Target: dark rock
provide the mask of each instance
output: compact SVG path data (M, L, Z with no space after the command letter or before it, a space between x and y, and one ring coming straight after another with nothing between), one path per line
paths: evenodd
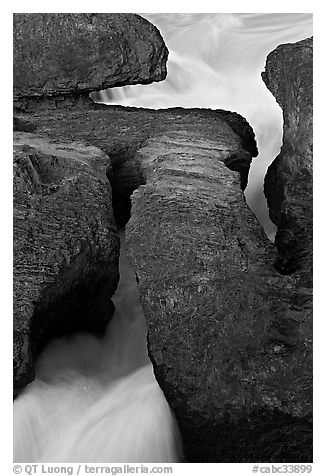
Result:
M248 176L252 159L258 155L258 151L256 143L253 139L253 132L251 127L245 119L241 115L234 112L230 113L229 111L217 110L219 114L224 120L241 139L242 149L239 154L239 151L230 154L225 165L232 170L240 172L241 181L240 184L242 190L245 190L248 182Z
M35 358L44 345L50 338L79 331L103 332L113 313L113 305L110 300L118 282L118 263L119 245L111 202L111 190L106 174L111 160L99 149L78 143L52 142L45 137L16 131L14 138L14 381L15 393L19 392L34 376L33 366Z
M225 167L230 156L243 154L238 137L226 125L222 117L220 124L215 123L215 131L200 127L171 129L148 140L136 154L145 171L146 184L133 193L132 217L127 226L127 237L130 258L137 274L141 299L148 325L148 346L156 377L177 418L181 432L186 460L192 462L312 461L311 394L312 364L311 294L309 289L297 288L295 279L280 277L272 266L274 250L245 202L238 183L238 176Z
M16 393L33 378L33 366L35 358L46 342L52 337L82 330L101 333L112 315L113 307L110 299L116 287L118 276L118 241L112 205L112 193L109 180L115 185L111 160L102 150L83 142L85 130L81 126L77 144L64 129L54 141L44 134L39 135L25 134L41 129L40 124L23 115L14 118L15 141L14 174L14 198L15 204L14 231L14 384ZM167 49L157 28L136 14L14 14L14 104L16 111L45 110L50 117L49 109L91 110L95 106L88 94L106 88L140 83L145 84L164 79L166 74ZM130 200L123 197L127 204L120 207L122 215L129 214ZM129 195L139 184L129 184L127 179L127 187ZM70 123L75 118L66 114L65 120ZM122 163L116 175L123 176ZM119 198L119 190L113 193ZM94 122L91 133L97 126Z
M278 227L275 240L279 253L276 263L277 270L283 274L291 274L299 270L303 285L312 286L312 150L313 132L312 91L313 85L312 76L313 46L312 37L296 43L281 45L268 55L266 63L265 71L262 75L264 81L277 100L283 111L284 124L283 129L283 143L280 153L269 168L266 174L264 188L270 213L270 218Z
M176 415L181 430L186 461L311 461L311 293L309 289L297 288L296 277L281 277L272 266L276 253L244 201L238 173L230 170L240 157L239 172L245 170L256 150L254 136L250 127L242 117L225 111L173 109L159 111L98 105L88 112L55 110L49 114L44 111L22 114L17 117L34 125L38 133L47 136L53 141L81 141L99 148L111 157L112 167L107 174L112 184L115 212L125 224L130 214L129 193L139 187L133 196L132 218L127 227L129 254L138 277L141 298L148 325L148 346L157 379Z
M33 132L35 131L37 127L32 123L23 119L17 118L19 117L14 116L13 119L13 127L14 131L27 132Z
M165 79L168 51L160 34L156 27L143 18L135 14L43 13L14 13L14 99L18 108L23 109L28 106L28 101L35 107L39 98L43 98L42 107L55 106L59 107L84 106L90 92L112 87L122 86L128 84L145 84Z
M77 140L99 147L111 158L112 168L109 175L113 196L113 201L116 221L119 226L124 226L129 219L131 206L130 195L138 186L145 183L144 173L136 156L136 152L149 137L167 129L171 129L172 124L175 131L186 126L189 130L196 130L196 120L201 131L207 128L209 133L213 136L216 129L222 122L234 136L238 136L239 147L233 149L223 159L233 164L234 169L241 171L241 184L247 181L247 176L252 157L257 155L256 143L252 129L244 118L237 114L227 111L218 111L195 109L172 108L167 110L155 110L98 105L94 104L90 109L82 111L75 110L69 111L53 110L49 113L41 110L14 116L16 121L27 121L41 133L46 135L54 140ZM231 129L228 124L232 123Z

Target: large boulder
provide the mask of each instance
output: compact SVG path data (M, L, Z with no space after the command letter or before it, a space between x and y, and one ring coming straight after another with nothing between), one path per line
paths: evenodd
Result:
M312 37L296 43L280 45L268 55L265 70L262 74L263 79L281 107L283 111L284 124L283 129L283 143L280 153L268 169L265 179L264 189L268 204L271 219L278 227L275 241L279 254L276 264L278 271L284 274L289 274L300 270L303 284L311 286L312 278L312 191L313 181L312 166L313 112L312 95L313 83L312 78L313 44Z
M19 392L34 376L34 360L43 346L50 338L81 330L102 333L113 313L113 306L110 299L117 285L118 271L119 240L117 236L111 200L111 190L106 173L110 165L110 158L98 148L74 142L51 142L46 137L24 132L15 132L14 137L14 381L15 393Z
M54 97L57 105L69 97L72 101L88 95L93 91L130 84L145 84L166 79L166 64L168 52L163 40L157 28L145 19L135 14L43 13L26 13L14 15L14 99L19 107L26 103L26 99Z

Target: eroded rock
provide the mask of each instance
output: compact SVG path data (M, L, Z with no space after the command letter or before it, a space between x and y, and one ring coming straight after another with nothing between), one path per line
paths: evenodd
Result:
M132 218L127 227L129 255L138 277L141 298L148 326L148 346L157 379L176 415L182 434L186 460L203 462L268 461L311 461L311 289L297 288L297 277L281 277L272 266L277 254L244 201L240 185L245 180L251 159L257 153L253 132L242 116L223 111L173 109L157 111L99 105L87 112L54 110L49 114L43 111L19 115L18 119L36 128L37 134L44 134L54 141L83 141L104 151L112 159L112 168L108 174L116 189L116 207L124 221L131 211L126 204L130 192L139 187L133 196Z
M31 133L15 132L14 137L14 385L16 393L34 378L33 366L35 357L49 338L77 331L103 332L113 313L113 306L110 300L118 282L118 265L119 243L116 231L111 200L111 191L106 172L110 165L110 158L98 148L75 142L55 142Z
M312 167L313 115L312 93L313 85L312 76L313 46L312 37L296 43L281 45L268 55L266 63L265 71L262 75L264 81L277 100L283 111L284 124L283 129L283 143L280 153L268 169L265 179L264 189L268 204L271 219L278 227L275 241L279 254L276 264L278 271L284 274L290 274L299 271L304 285L312 286L312 188L313 184Z
M14 117L15 140L14 161L14 195L15 204L14 227L14 383L16 393L33 378L33 364L36 355L49 338L80 330L102 333L113 311L110 299L116 287L118 276L118 241L112 203L112 192L109 181L114 185L112 160L92 142L85 145L83 126L73 125L81 132L72 136L63 128L76 118L66 113L59 135L53 139L45 134L29 134L40 128L36 121L24 115ZM54 116L50 109L88 110L90 116L93 103L88 94L106 88L132 84L145 84L164 79L166 75L167 48L157 28L138 15L130 14L27 13L14 15L14 107L15 111L44 110L46 118ZM138 182L132 185L129 194L138 186ZM90 133L99 125L93 123ZM103 138L106 134L103 130L99 135Z
M171 128L149 139L136 154L145 171L146 183L133 194L132 216L127 226L127 237L130 258L137 274L141 299L148 326L148 346L156 377L177 418L182 436L186 461L196 462L311 461L312 362L311 293L309 289L297 288L295 279L280 277L272 265L275 255L274 249L246 204L238 182L238 174L225 167L233 155L243 155L242 142L220 115L216 118L214 132L210 127Z
M43 13L14 13L14 99L16 107L25 109L31 101L34 108L38 99L42 98L42 107L84 107L90 92L112 87L122 86L128 84L145 84L166 79L166 64L168 52L163 40L157 28L145 19L135 14Z
M235 149L225 158L233 169L240 172L240 180L242 188L247 181L248 173L252 159L258 153L252 129L247 122L239 115L230 111L195 109L172 108L168 110L156 110L95 105L85 111L73 110L68 112L64 110L52 110L50 114L46 111L39 110L29 113L15 115L15 125L21 129L31 128L55 140L78 140L99 147L111 157L112 165L109 176L113 194L113 202L116 221L119 226L124 226L130 218L130 195L140 185L146 182L136 152L144 141L156 133L170 129L172 123L175 130L186 126L189 130L196 130L196 120L201 130L208 129L213 135L216 128L216 122L220 125L222 117L224 123L230 125L230 130L239 137L241 147Z

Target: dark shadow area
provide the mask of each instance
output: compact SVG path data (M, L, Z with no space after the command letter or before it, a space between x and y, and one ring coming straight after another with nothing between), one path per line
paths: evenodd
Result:
M115 220L118 228L124 228L129 220L131 213L131 195L140 185L144 185L146 182L144 173L139 160L135 151L130 149L122 149L114 154L110 154L112 161L112 170L108 171L107 174L112 190L112 201Z

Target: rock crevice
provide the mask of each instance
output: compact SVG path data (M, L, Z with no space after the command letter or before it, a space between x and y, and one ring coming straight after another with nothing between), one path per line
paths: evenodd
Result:
M89 104L89 92L119 85L151 82L165 78L167 50L156 28L136 15L120 14L17 14L14 18L14 96L16 110L26 111L15 116L14 202L15 384L18 391L32 379L35 356L49 338L78 330L102 331L113 311L109 299L117 284L119 243L115 225L124 226L131 213L126 232L129 258L135 270L148 328L148 347L157 380L176 416L181 432L187 462L306 462L311 461L312 377L311 287L303 272L281 277L272 265L276 258L276 251L246 204L243 194L252 157L258 154L251 126L238 114L222 111L177 108L161 111ZM287 272L292 259L297 271L306 258L309 229L296 213L284 214L297 199L298 188L283 174L279 193L268 200L278 228L277 246ZM293 138L306 134L301 110L291 113L285 112L285 156L302 158L310 149L299 152ZM291 251L284 237L287 232L290 238L302 234L305 244ZM303 176L307 170L291 159L285 163ZM281 59L289 61L293 52L281 47ZM282 85L278 90L281 103L289 92ZM303 98L307 90L303 80L299 89ZM289 89L290 97L298 95L297 89ZM267 67L265 81L272 84ZM299 199L299 207L302 212L304 200ZM310 185L303 190L310 197ZM270 61L280 61L276 53ZM301 57L300 48L293 51Z
M130 195L135 185L133 180L125 186L122 167L113 167L113 161L103 150L101 141L87 141L87 134L96 134L99 124L92 123L90 129L74 122L73 112L90 119L95 106L88 93L106 88L132 84L145 84L165 79L168 50L157 28L146 20L136 14L26 14L13 15L14 49L14 111L32 112L30 116L21 114L14 117L14 388L15 395L34 377L34 363L37 355L50 338L78 331L103 332L114 311L110 299L117 285L119 242L111 200L117 202L116 182L121 182ZM53 118L60 109L63 114L55 117L55 121L64 120L59 135L54 137L43 130L35 116L43 112L46 119ZM69 127L65 130L67 123L79 129L80 134L69 134ZM104 124L100 138L107 137ZM121 151L121 139L116 139L116 145ZM114 198L112 192L108 178L112 178Z

